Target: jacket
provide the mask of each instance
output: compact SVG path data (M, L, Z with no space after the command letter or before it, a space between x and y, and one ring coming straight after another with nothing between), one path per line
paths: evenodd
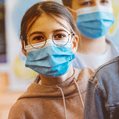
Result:
M119 57L116 57L116 58L112 60L106 64L102 66L97 70L95 74L89 81L87 89L87 93L85 103L85 119L119 119Z
M74 72L73 76L58 85L50 86L43 85L39 83L39 78L36 79L35 82L30 85L27 90L16 102L12 107L9 113L9 119L83 119L84 105L83 103L84 101L86 89L87 84L85 79L81 80L81 77L79 77L77 81L76 76Z

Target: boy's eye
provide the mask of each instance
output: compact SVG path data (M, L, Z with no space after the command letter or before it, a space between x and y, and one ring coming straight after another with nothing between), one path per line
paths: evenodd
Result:
M79 4L83 7L84 6L92 6L93 4L93 2L91 1L85 1Z
M101 3L104 4L108 4L110 2L107 0L101 0Z

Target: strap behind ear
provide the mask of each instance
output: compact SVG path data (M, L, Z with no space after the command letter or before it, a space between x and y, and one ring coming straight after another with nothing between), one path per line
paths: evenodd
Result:
M21 43L22 47L22 52L26 57L27 55L27 53L25 49L25 43L22 39Z

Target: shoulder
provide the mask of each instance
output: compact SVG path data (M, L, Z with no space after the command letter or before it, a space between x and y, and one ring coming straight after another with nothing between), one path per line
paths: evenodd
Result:
M118 75L119 67L119 57L117 57L115 58L114 59L99 67L93 76L90 78L89 82L94 85L94 86L99 88L103 90L104 90L105 87L108 88L112 82L113 84L115 80L116 82L119 77Z
M115 53L119 53L119 47L116 42L115 42L111 40L106 39L106 41L109 45L113 51Z
M25 119L25 117L23 116L25 116L24 112L25 114L25 106L24 102L20 101L22 100L17 100L17 101L11 108L9 112L9 119Z
M106 63L98 68L94 76L95 77L100 77L100 75L105 75L109 73L110 73L110 74L115 72L115 70L116 72L119 67L119 56L115 58Z

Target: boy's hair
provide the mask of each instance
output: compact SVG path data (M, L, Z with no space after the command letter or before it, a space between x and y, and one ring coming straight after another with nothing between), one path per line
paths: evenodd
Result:
M68 7L72 8L72 0L62 0L63 5Z

